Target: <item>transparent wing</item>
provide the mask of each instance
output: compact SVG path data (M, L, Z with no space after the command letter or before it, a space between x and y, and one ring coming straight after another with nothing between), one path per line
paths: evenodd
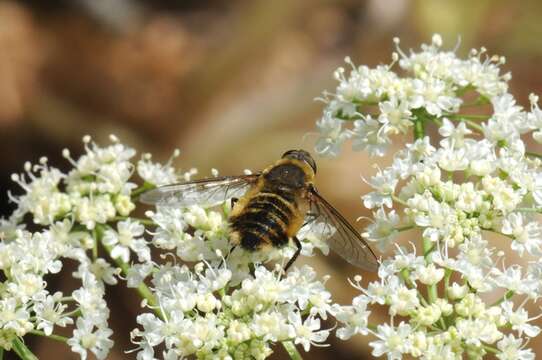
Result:
M310 208L307 220L311 224L324 224L324 226L320 226L319 231L324 237L332 234L327 240L329 246L335 252L351 264L369 271L376 271L378 268L378 262L376 256L369 246L361 236L345 218L312 187L309 192L309 199Z
M151 190L142 194L140 201L147 204L166 206L186 206L195 205L210 206L218 204L232 197L239 197L245 194L248 189L255 183L260 174L251 174L253 175L230 176L204 179L164 186Z

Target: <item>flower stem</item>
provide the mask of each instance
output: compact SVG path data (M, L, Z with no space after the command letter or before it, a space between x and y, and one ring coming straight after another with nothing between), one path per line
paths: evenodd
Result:
M131 193L132 199L136 200L141 194L156 187L156 186L147 182L145 182L142 186L136 189Z
M414 123L414 136L415 140L422 139L425 135L424 120L427 118L421 115L415 118ZM429 239L423 238L423 252L426 264L430 263L429 262L429 255L434 249L432 242ZM437 289L435 284L434 284L427 287L428 302L433 303L438 297Z
M147 301L147 303L160 318L164 320L164 318L157 301L154 295L151 291L146 284L142 283L137 287L137 291L141 297ZM115 258L117 259L113 259L119 268L121 268L123 275L127 276L130 266L119 258ZM102 244L108 253L111 258L111 252L112 248L102 243Z
M450 279L453 271L451 269L447 269L445 270L444 285L444 297L447 301L448 299L448 288L450 283Z
M38 360L38 359L28 348L24 343L21 338L17 337L12 341L13 348L16 353L19 357L20 359L25 360Z
M123 221L129 219L136 221L146 226L156 226L156 223L153 221L149 219L138 218L134 217L117 216L112 219L114 221Z
M466 123L468 126L480 133L483 133L483 129L482 126L471 120L462 115L458 115L458 117L451 118L451 120L454 120Z
M461 119L483 120L486 120L490 118L492 116L490 115L470 114L446 114L446 117L450 118Z
M412 225L409 225L400 227L394 229L395 231L400 232L407 231L412 229L415 227Z
M31 330L30 333L35 335L42 336L49 338L53 340L65 343L68 341L68 338L63 336L54 334L48 335L46 335L43 331L35 330Z
M408 204L397 196L395 195L391 195L393 201L394 201L406 207L408 206Z
M147 303L152 310L162 319L164 319L163 315L156 298L146 284L142 283L138 286L137 290L140 296L147 301ZM105 249L108 254L122 271L123 275L127 276L130 268L129 264L124 262L120 257L113 259L111 256L112 247L100 242ZM100 226L98 233L100 240L102 237L103 229Z
M518 212L531 212L542 213L542 208L518 208L514 210Z
M508 300L514 296L514 291L510 290L506 292L504 296L492 304L491 305L490 307L497 306L501 304L503 302L507 300Z
M533 157L537 158L542 159L542 154L537 153L533 152L530 152L526 151L525 154L527 156Z
M497 349L491 346L487 345L483 345L483 346L485 350L494 354L498 354L500 351Z
M291 341L284 341L283 343L282 341L282 345L290 357L290 359L297 360L301 360L303 359L301 355L295 346Z
M416 117L416 118L414 121L414 139L416 140L421 139L424 137L425 133L424 126L424 122L422 118L420 117Z
M95 261L98 257L98 233L96 229L96 228L91 232L93 233L94 243L92 251L93 260Z

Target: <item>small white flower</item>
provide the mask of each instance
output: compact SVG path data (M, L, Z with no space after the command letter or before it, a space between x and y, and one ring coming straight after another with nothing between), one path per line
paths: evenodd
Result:
M352 131L352 137L353 139L352 146L355 151L367 150L371 156L384 156L390 141L386 133L381 126L380 122L374 119L370 115L365 118L366 119L354 121L354 128Z
M442 280L444 276L444 269L440 268L436 268L434 264L430 264L427 266L423 265L418 267L416 270L416 274L419 281L423 284L428 285L432 285L436 284Z
M99 359L105 359L107 356L114 343L108 338L114 333L111 329L100 327L95 327L94 323L82 317L78 317L76 324L77 328L74 330L73 335L68 341L68 345L70 345L72 351L78 353L83 360L87 359L87 351L91 351Z
M117 231L110 229L105 232L103 238L103 243L108 246L112 247L111 252L111 256L114 258L120 258L125 262L129 262L130 258L130 250L134 251L138 256L139 261L146 262L150 260L150 249L144 239L139 237L143 235L145 227L138 222L129 219L127 220L118 222L117 227Z
M175 150L165 165L162 165L151 161L152 156L149 154L144 154L137 164L137 172L140 177L147 182L156 186L160 186L174 183L178 181L178 176L175 170L171 165L174 159L178 157L180 153L180 150Z
M387 324L378 325L376 333L374 334L379 340L368 343L373 348L372 355L377 357L385 354L389 360L395 360L402 359L403 354L407 353L410 347L410 343L409 339L412 332L411 326L403 322L402 322L395 328Z
M352 306L343 306L335 305L332 310L333 316L343 325L337 331L337 336L342 340L347 340L357 333L365 335L368 333L368 318L371 312L367 310L368 300L365 296L358 296L353 299Z
M316 125L320 132L321 136L317 141L315 148L315 150L318 154L333 157L337 156L344 141L351 137L350 133L342 129L342 122L334 117L331 112L327 112L323 118L318 121Z
M524 217L519 213L510 213L507 218L503 220L501 231L503 234L510 235L514 240L511 247L521 255L526 251L530 254L535 255L540 255L540 247L542 243L542 238L541 227L538 222L534 221L524 224Z
M503 314L507 320L512 326L512 329L518 332L520 336L524 333L529 337L535 337L539 334L541 330L538 326L527 323L535 319L529 319L528 313L525 309L521 307L514 311L513 308L514 304L510 301L506 301L501 304L504 314Z
M320 345L326 340L329 335L329 330L320 330L320 319L311 317L309 316L304 322L303 320L298 312L289 314L289 321L293 326L295 333L294 344L301 344L307 353L310 349L310 345Z
M535 359L535 355L531 349L524 349L523 341L519 338L515 338L513 334L509 334L497 343L497 347L501 352L496 355L498 359L503 360L531 360Z
M51 335L53 331L53 326L56 325L63 327L73 323L73 320L64 313L68 305L60 303L60 298L62 297L62 293L58 292L52 296L50 295L46 296L45 300L41 302L37 302L32 306L38 320L37 329L42 329L47 336Z
M393 241L397 233L396 227L397 227L400 221L400 217L393 210L388 213L386 213L382 207L373 213L374 218L374 222L368 226L362 236L370 241L378 242L378 247L382 250L386 249L389 244Z

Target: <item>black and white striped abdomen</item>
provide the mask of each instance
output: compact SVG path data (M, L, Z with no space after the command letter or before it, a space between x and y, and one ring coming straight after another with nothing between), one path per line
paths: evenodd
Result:
M287 244L289 240L288 233L288 228L296 211L295 197L292 191L285 190L277 191L264 190L254 195L248 202L243 210L235 217L230 219L231 226L232 230L238 232L239 242L242 247L248 250L256 250L267 244L276 247L281 247Z

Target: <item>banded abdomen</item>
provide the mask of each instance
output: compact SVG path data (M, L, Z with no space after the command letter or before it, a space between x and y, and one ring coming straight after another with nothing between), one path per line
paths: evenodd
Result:
M296 193L296 190L287 187L273 188L265 188L254 194L246 203L243 208L237 215L230 218L231 228L235 234L236 240L242 247L248 250L257 250L264 246L269 245L276 247L281 247L287 244L291 236L298 230L298 226L295 226L299 221L300 215ZM295 232L292 233L292 226L296 227Z

